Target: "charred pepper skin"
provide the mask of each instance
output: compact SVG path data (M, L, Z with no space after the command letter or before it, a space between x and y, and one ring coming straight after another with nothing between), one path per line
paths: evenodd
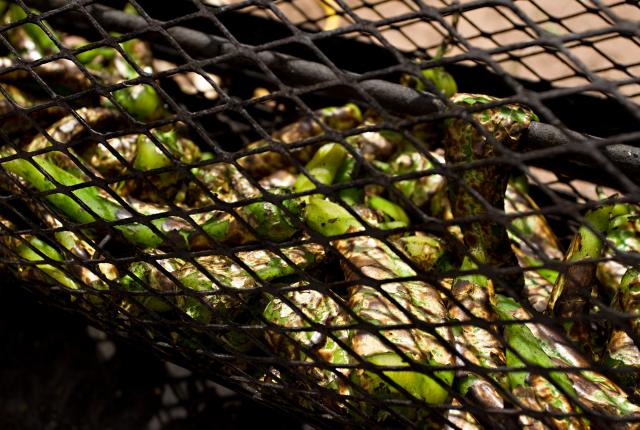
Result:
M83 298L80 305L88 310L100 307L104 302L104 297L92 292L99 290L106 290L107 286L104 280L113 281L119 277L118 269L110 263L99 263L89 265L85 263L94 258L95 248L81 238L74 232L66 230L58 230L51 237L41 238L31 234L17 236L3 235L0 239L0 254L11 263L6 266L22 281L44 285L62 286L71 291L79 291ZM40 215L45 215L42 220L48 227L57 228L63 227L60 221L52 215L40 211ZM6 229L15 230L15 226L7 220L0 217L0 222ZM48 290L44 288L43 293L48 294Z
M205 235L195 232L186 220L175 218L152 221L161 233L170 234L169 242L177 240L176 245L196 249L209 246L209 238L223 242L244 243L256 240L256 235L278 241L286 240L298 231L280 208L269 202L256 202L236 209L238 216L248 222L255 232L251 232L231 213L215 210L195 217L204 229ZM35 157L41 165L50 166L49 173L56 171L58 176L54 179L67 181L66 185L75 185L90 180L84 170L93 170L97 177L117 169L110 150L102 145L94 142L77 149L91 163L86 163L83 170L65 154L59 151L50 151ZM205 186L220 185L219 189L213 188L212 192L231 202L246 198L259 197L258 192L235 168L227 175L213 175L213 171L208 171L218 182L203 184ZM119 145L126 162L130 160L132 165L143 170L156 167L157 163L166 164L168 158L154 147L149 151L140 151L141 147L151 142L133 142L128 140ZM87 195L94 206L104 210L101 216L109 220L119 219L129 211L97 187L88 187L77 192ZM65 145L82 134L85 128L73 115L61 120L49 129L49 133L54 140ZM131 228L119 227L130 241L144 247L154 247L162 245L163 239L146 226L138 225ZM79 109L78 113L90 127L99 129L122 119L111 109ZM32 183L25 182L39 190L51 189L54 185L24 160L15 160L6 164L32 179ZM57 195L54 199L64 207L57 208L77 222L82 219L91 220L92 216L84 211L67 196ZM166 144L169 152L179 152L183 159L193 160L199 156L199 151L189 140L177 138ZM163 212L163 208L150 205L143 205L133 199L127 199L128 206L146 215ZM52 145L45 136L39 136L27 147L27 151L35 151ZM172 185L168 182L162 183L166 176L160 175L155 186L165 190ZM294 201L285 201L284 205L296 213L298 204ZM217 163L228 170L232 166L225 163ZM203 177L199 168L195 175ZM120 187L116 186L116 191L125 191Z
M453 399L451 403L452 408L447 411L446 417L447 425L443 428L446 430L483 430L484 428L477 420L471 412L462 408L461 402L457 399Z
M443 157L431 151L428 156L418 149L409 143L405 142L398 152L389 160L388 165L387 174L392 177L406 174L426 171L434 169L436 166L433 160L444 165L445 161ZM399 189L404 196L413 202L417 207L426 207L438 193L445 189L446 185L446 179L442 175L433 174L425 174L415 179L407 179L394 182L394 186Z
M492 370L504 366L505 360L504 347L498 338L487 329L473 322L472 319L478 319L490 324L497 320L493 309L495 305L495 292L492 280L482 275L468 275L455 278L452 285L451 294L453 298L459 302L461 307L450 301L448 311L448 318L461 324L453 328L456 349L460 355L470 362L485 369L485 374L481 376L469 371L459 371L457 377L458 391L484 407L501 409L505 407L503 396L495 384L506 388L506 374ZM477 267L465 257L460 270L473 270ZM458 357L457 364L461 366L465 365L464 361ZM487 378L493 379L491 383Z
M399 133L389 130L382 130L378 131L373 131L363 132L346 138L346 142L358 149L360 155L367 161L382 160L386 160L393 155L406 139ZM375 124L372 119L365 119L363 125L366 126Z
M151 251L157 264L142 261L134 262L127 268L133 275L119 276L117 270L113 265L104 263L97 265L103 277L125 291L140 293L151 290L148 295L135 295L137 302L154 311L165 312L171 309L173 304L198 321L203 323L227 321L240 311L242 302L238 300L237 294L259 291L260 282L285 277L318 264L324 259L324 250L321 245L311 243L302 245L284 248L280 250L290 263L271 251L263 250L238 252L236 257L255 272L255 277L230 258L222 255L212 255L196 258L198 265L203 268L204 272L195 265L179 258L163 258L159 251ZM58 231L55 236L59 249L30 234L20 238L6 235L1 236L2 253L17 263L19 278L28 281L35 280L49 284L59 284L74 290L88 288L108 290L111 286L87 268L77 264L63 254L61 250L84 260L90 260L95 252L95 248L70 231ZM202 301L198 301L188 294L181 295L183 291L201 292ZM16 257L31 262L43 262L35 265L21 265ZM14 225L4 219L0 219L5 228L13 230ZM161 293L174 293L165 296L164 301L153 294L154 290ZM36 250L56 263L51 266ZM59 227L59 220L48 217L50 223ZM173 276L167 277L157 266L161 266ZM75 275L75 278L69 277L62 268Z
M406 308L411 317L437 324L445 321L446 309L437 291L433 286L421 281L409 281L385 282L393 278L417 275L399 256L383 243L376 239L364 236L352 238L333 241L332 245L344 256L342 264L347 279L356 280L365 277L381 282L377 288L365 285L358 285L350 288L348 305L358 316L371 324L391 327L381 329L381 333L402 351L403 357L381 342L377 334L358 328L351 331L349 337L349 345L357 355L378 367L382 373L415 397L430 403L442 403L448 398L448 387L453 381L453 371L435 371L433 377L414 371L387 371L384 366L406 366L408 359L425 365L446 366L453 365L454 361L446 346L431 334L419 329L393 329L393 325L404 324L411 320L400 308ZM335 203L316 198L310 200L309 208L322 214L312 217L307 216L307 222L313 229L326 236L331 236L359 230L362 228L355 218ZM389 385L376 373L357 368L350 373L351 382L382 398L404 397L396 388ZM452 339L448 328L440 327L435 330L447 342ZM394 299L400 306L394 305L378 288ZM345 261L352 262L353 267Z
M37 282L44 285L60 286L82 293L83 300L79 305L89 311L113 311L113 306L105 306L105 297L91 292L115 290L131 294L115 304L122 313L144 315L147 310L165 315L177 309L202 324L227 322L236 319L250 297L262 294L259 282L278 279L309 268L324 260L324 250L320 245L310 244L282 249L282 253L292 262L288 262L268 250L257 250L237 253L238 259L251 268L254 274L249 274L234 261L226 256L214 255L198 258L199 267L178 258L163 257L159 251L149 251L156 262L138 261L129 264L125 273L120 274L114 265L101 262L91 268L84 264L77 264L71 256L76 256L84 262L92 259L95 249L72 232L58 231L54 237L58 243L54 246L32 235L26 235L20 238L6 235L0 237L0 254L9 262L17 277L26 282ZM216 339L227 347L239 349L246 348L247 340L245 333L234 333L215 334ZM190 335L199 335L195 328L189 336L175 341L188 343ZM14 226L5 220L0 220L7 229ZM160 334L153 329L148 334L153 337ZM107 301L115 300L108 295Z
M446 309L436 289L424 282L419 281L383 283L388 279L417 275L392 249L376 239L362 236L331 242L344 259L341 263L347 280L356 280L364 277L383 282L379 288L399 303L399 307L373 287L365 285L358 285L350 289L348 304L357 316L374 325L391 326L409 322L410 318L401 311L403 307L415 318L434 323L443 323L446 317ZM385 371L383 366L407 366L407 359L420 363L443 366L452 365L454 361L447 348L431 334L421 330L396 330L392 329L381 329L385 336L403 352L403 357L381 342L377 334L361 329L352 330L349 335L349 345L358 356L381 367L381 372L415 397L430 403L443 403L448 397L447 388L453 381L453 372L436 371L433 378L415 371ZM317 196L308 198L304 214L305 223L324 236L331 236L359 230L363 227L352 215L339 205ZM390 386L376 373L357 369L350 374L351 381L368 392L384 398L399 396L397 389ZM321 183L328 184L334 180L337 172L332 169L327 170L322 161L335 158L342 153L333 150L339 147L327 146L307 166L310 174ZM435 330L447 343L451 338L449 329L441 327ZM299 184L299 192L313 187L306 176ZM442 250L438 248L432 250L433 254L439 254ZM423 250L430 249L423 243Z
M341 107L330 107L316 111L312 117L306 117L279 130L272 134L272 139L285 145L290 145L306 139L326 133L318 121L326 127L339 131L352 129L359 125L362 120L362 115L359 108L352 103ZM245 150L255 150L264 148L264 151L238 158L238 164L252 176L259 179L287 166L290 164L287 158L278 152L269 150L269 142L262 140L248 145ZM292 157L300 163L307 163L315 152L314 145L308 145L301 148L294 148L289 151Z
M155 174L151 173L154 169L171 168L177 163L184 164L190 164L200 160L201 154L199 149L191 140L179 135L175 125L169 125L152 132L153 139L146 135L138 135L133 142L133 147L124 152L129 156L133 152L128 169L132 171L146 172L144 180L132 179L117 184L117 188L120 195L130 195L147 202L162 204L170 202L181 204L186 199L190 181L190 173L177 169L172 169L166 172ZM120 138L120 143L131 142Z
M589 370L574 372L551 371L544 375L544 384L540 387L532 386L542 407L549 388L545 389L552 380L556 390L560 387L569 395L553 396L548 399L559 403L555 406L567 412L571 408L579 413L576 403L581 402L587 409L616 417L637 419L640 415L640 407L629 400L627 394L613 382L602 374ZM547 367L590 368L589 362L575 349L568 345L564 337L543 323L522 323L505 325L505 336L512 352L516 352L529 363L538 365L543 368ZM518 320L531 320L531 315L512 299L498 294L496 308L501 320L509 321ZM531 381L531 376L527 376L527 372L519 373L515 371L510 379L513 387L522 387L527 380ZM563 428L590 428L587 419L577 421L571 420L564 423ZM616 429L637 429L637 423L632 421L619 421L611 425ZM516 367L524 367L515 361Z
M306 244L300 246L284 248L280 251L293 263L290 264L273 252L265 250L239 252L236 257L250 268L256 276L245 270L233 260L228 257L220 255L213 255L196 258L197 266L190 262L183 263L173 271L173 277L178 283L165 277L160 283L151 283L151 289L173 292L175 304L189 316L200 323L220 323L234 319L243 308L244 302L250 295L261 294L261 281L268 281L287 276L316 265L324 259L324 249L318 244ZM134 279L126 280L128 285L141 287ZM197 297L189 292L197 293Z
M195 250L209 247L212 239L220 242L241 244L256 240L256 235L248 229L231 213L219 210L212 210L191 217L201 228L204 234L194 228L186 219L173 216L156 218L148 222L160 232L158 233L146 224L136 221L121 224L114 227L128 241L143 248L176 247ZM166 213L167 209L160 206L147 204L130 199L125 199L126 207L118 202L100 188L88 185L70 192L74 197L60 193L49 194L45 199L68 220L82 224L94 222L98 219L110 222L125 220L137 212L143 215L150 215ZM289 217L273 204L266 202L258 202L236 209L238 216L244 219L258 234L275 241L284 241L298 231L289 221ZM6 172L19 177L31 188L41 192L57 190L58 186L47 178L28 161L23 159L15 159L1 163ZM37 164L63 186L81 185L86 182L45 159L38 159L37 155L34 160ZM86 204L94 213L87 212L77 201L79 200ZM4 156L12 155L11 152L4 152Z
M508 232L512 249L516 256L521 268L527 269L524 273L524 285L523 296L527 298L535 310L542 312L547 308L550 295L559 273L554 270L545 267L545 261L552 261L561 262L563 255L558 239L544 216L538 213L540 209L528 193L525 176L508 181L505 197L505 214L513 216L520 214L531 213L525 216L518 216L512 220Z
M611 218L606 234L607 245L603 254L613 259L597 263L596 276L604 288L604 292L610 300L610 308L617 312L634 313L634 306L629 306L629 293L634 282L634 269L617 260L619 252L637 255L640 250L639 226L637 217L638 209L636 205L624 203L614 205L611 212ZM636 399L640 394L638 384L640 380L640 351L629 334L634 334L634 320L628 321L631 325L631 331L627 333L626 321L622 326L613 320L607 344L601 360L602 364L612 369L611 373L617 382L634 394ZM623 296L627 306L623 309Z
M202 264L209 275L198 273L195 266L178 259L167 261L169 272L177 274L181 286L168 286L169 279L161 277L155 268L142 264L133 268L148 285L163 291L177 292L174 303L187 309L186 312L199 322L215 321L219 317L232 320L237 305L232 300L226 300L228 289L250 291L257 287L252 277L229 259L218 255L201 258ZM239 214L258 230L255 235L234 224L235 218L231 214L216 211L193 216L206 231L204 236L192 233L187 223L174 218L159 219L157 226L165 234L179 236L178 242L186 241L189 249L205 248L209 237L217 240L243 243L265 237L272 240L286 240L298 231L274 206L260 201ZM359 237L335 241L334 244L347 258L342 262L348 278L357 279L362 275L376 280L415 275L392 250L377 239ZM384 283L381 289L400 302L403 307L422 317L425 307L436 315L428 315L437 323L447 317L441 297L432 288L421 281ZM366 284L351 288L349 306L363 318L375 325L397 321L404 322L400 310L392 309L392 303L379 290ZM119 104L138 121L159 119L169 114L153 85L137 85L136 88L125 88L112 94ZM363 228L359 223L317 196L307 199L308 205L303 209L308 225L329 235ZM346 319L339 308L346 306L313 289L304 289L284 295L295 305L299 302L304 314L315 323L330 325L329 321ZM232 164L218 163L220 169L195 169L196 175L223 177L223 184L211 188L228 204L260 196L256 189L242 182L242 175ZM327 362L340 365L350 360L341 348L317 340L318 331L296 332L294 342L280 339L275 331L270 341L274 349L289 357L307 359L293 344L298 343L318 350L329 358ZM499 248L506 243L504 232L498 232L478 222L465 231L465 242L481 244L472 249L472 255L483 264L498 264L503 250ZM474 313L480 314L493 307L500 309L501 297L496 299L491 280L480 276L458 277L456 286L462 296L467 290L472 302L468 304ZM414 259L426 271L441 255L442 243L430 240L422 241L412 236L391 239L401 252ZM292 273L293 267L268 251L246 253L238 256L255 270L260 280L271 280ZM75 176L78 181L88 179L78 166L72 166L65 154L53 152L42 158L42 167L63 185L79 185L73 177L64 175L62 171ZM426 335L408 336L409 330L389 330L385 332L394 343L406 350L409 358L416 361L424 358L425 350L434 350L434 339ZM285 166L286 158L276 152L261 153L240 159L239 164L251 172L256 172L256 178L273 171L274 166ZM307 328L308 324L281 300L273 299L265 317L286 328ZM333 130L353 129L362 119L357 107L348 104L344 115L325 109L320 114L320 121ZM340 338L363 349L363 355L389 357L384 345L374 344L372 333L339 331ZM313 120L303 121L283 131L277 139L286 144L322 134L326 130ZM26 40L37 41L38 47L34 54L17 45L25 54L26 59L33 55L33 60L58 50L36 24L23 27ZM99 208L101 203L109 214L113 209L117 214L103 217L104 208L97 210L98 217L110 221L129 216L130 211L119 206L98 189L96 194L86 193L81 196ZM554 397L562 395L547 384L549 381L537 382L536 375L527 375L526 383L532 385L537 404L544 400L552 403L552 408L566 409L566 403L554 404ZM322 250L313 245L283 252L293 260L298 270L321 260ZM31 186L41 191L51 190L48 184L28 167L12 161L1 163ZM395 390L378 379L375 374L342 371L368 390L392 396ZM432 81L449 98L458 91L454 81L441 67L421 72L427 80ZM138 39L122 45L125 51L145 72L149 72L150 52L147 46ZM64 199L48 199L59 211L71 219L89 223L97 218L90 214L88 217ZM125 236L140 246L163 247L166 243L156 242L155 232L149 233L142 227L134 231L122 229ZM419 181L404 181L402 192L413 201L425 206L433 197L427 194ZM466 170L463 179L473 190L475 185L488 183L493 165ZM135 194L129 202L134 212L154 214L164 209L135 200L136 197L158 203L162 199L152 194ZM133 151L130 160L142 172L165 166L166 158L137 157ZM469 206L465 215L460 208L476 199L462 192L456 193L463 203L453 201L455 216L476 215L483 211L477 204L475 210ZM334 390L343 390L333 376L316 367L314 375L321 383ZM83 253L83 246L78 238L66 235L59 237L64 248L73 253ZM413 393L414 383L405 379L418 378L411 372L385 372ZM30 238L30 243L47 251L44 253L61 262L64 254L36 238ZM420 169L425 160L415 153L409 154L409 168L404 165L398 167L401 174L412 169ZM467 130L453 120L445 128L449 139L461 132L471 134L478 131L471 128ZM484 96L462 95L453 102L470 105L494 100ZM192 201L180 198L175 203L185 203L185 206L204 207L213 202L196 193ZM118 63L125 70L124 79L134 79L138 75L126 61ZM311 146L293 153L304 163L312 157ZM559 420L556 423L559 427L582 428L583 421ZM633 286L630 281L626 285L628 307L635 308ZM486 154L483 148L472 157L458 162L475 160L492 156L493 147ZM43 272L58 283L68 282L46 266ZM136 147L149 149L146 155L158 148L136 138ZM158 175L158 188L174 186L166 176ZM484 112L475 114L483 126L500 123L493 117L484 124ZM185 289L200 291L201 301L188 294L180 295L179 292ZM517 344L525 335L518 331L506 333ZM489 204L499 208L494 195L484 196L483 190L478 190ZM518 368L523 363L507 353L507 362ZM161 304L147 302L147 306L163 312L166 309ZM619 410L636 411L622 402L616 404ZM510 149L513 139L508 129L505 146ZM304 183L296 188L303 191L314 188ZM223 287L214 287L209 276L213 276ZM477 268L467 259L462 268ZM94 70L106 82L117 78L105 76ZM334 124L322 115L336 115ZM541 354L546 352L544 347L530 348ZM388 361L383 358L381 364L396 364L394 358ZM34 256L21 250L24 260ZM118 186L118 193L132 192ZM496 317L487 313L486 320L493 321ZM445 380L450 376L447 371L440 372ZM380 354L367 352L368 348L383 352ZM498 136L503 130L488 130ZM418 90L425 90L422 82L418 82ZM320 176L322 172L311 171L312 176ZM370 141L381 137L391 140L381 133ZM544 397L541 392L552 393L551 397ZM503 194L501 183L496 194ZM532 117L530 112L521 113L525 117ZM203 181L206 187L216 182ZM509 116L503 110L498 117ZM363 144L353 139L355 147ZM210 315L211 308L220 314ZM95 167L100 175L102 165ZM523 254L527 251L524 247L518 248ZM322 183L331 182L331 179L322 179ZM407 160L400 158L397 161L401 164ZM532 341L531 335L523 343ZM421 344L421 347L412 346L412 343ZM135 282L128 284L137 289ZM424 394L416 391L417 398ZM515 122L527 123L530 119ZM254 148L264 145L261 141ZM430 393L433 397L441 392ZM512 264L513 260L501 264Z
M612 328L601 362L606 366L614 370L611 374L615 381L624 387L638 398L640 391L637 386L640 382L640 350L624 328L615 324ZM614 295L611 304L611 308L616 311L623 312L621 301L621 290ZM625 281L630 281L628 277Z
M618 253L629 253L636 254L640 253L640 220L638 216L640 212L639 208L635 205L627 204L616 204L612 210L612 218L610 222L606 233L607 245L605 252L605 256L611 258L611 260L600 262L597 267L596 274L598 279L606 288L608 293L612 295L618 290L623 277L629 267L618 260Z
M370 237L355 237L347 239L333 241L332 245L341 253L345 260L341 262L346 279L357 280L362 276L384 282L379 288L399 303L399 308L377 289L366 285L358 285L350 289L348 305L358 317L374 325L391 326L409 322L409 318L400 309L405 308L415 318L431 322L442 323L446 316L446 310L436 289L428 284L418 281L385 283L389 278L415 276L415 272L396 254L382 242ZM445 366L453 364L453 359L446 347L431 334L421 330L381 329L385 336L402 351L402 356L380 341L379 334L356 328L349 332L348 344L357 356L377 366L383 374L415 397L430 403L443 403L448 397L448 387L453 381L453 372L437 371L431 376L413 371L387 371L384 366L407 366L409 360L428 365ZM332 236L360 230L363 226L341 206L318 196L311 196L307 201L304 213L304 219L308 226L325 236ZM382 398L404 397L396 388L388 384L378 373L356 368L348 374L351 383L368 392ZM331 183L335 176L333 171L329 172L322 168L321 160L317 159L307 166L310 174L321 183ZM417 249L428 250L428 242L419 243L407 242L410 252ZM451 339L449 329L440 327L436 331L447 343ZM417 411L400 408L399 413L418 417ZM300 183L299 191L314 187L305 180ZM370 222L368 213L377 211L367 208L363 217L366 223ZM328 147L323 153L329 158L334 148ZM436 247L432 253L439 255L443 249ZM426 421L433 423L433 416ZM375 216L374 224L380 220ZM366 405L355 406L359 409ZM352 262L353 267L345 261Z
M479 194L486 204L503 212L504 198L509 174L507 166L503 164L485 164L481 166L465 169L459 173L459 182L449 183L449 193L453 214L456 218L477 215L488 214L484 205L470 192L461 183ZM461 118L448 118L444 123L445 157L448 165L455 165L493 158L500 155L498 149L471 123ZM531 122L538 119L532 111L517 104L508 104L473 113L472 118L504 148L512 151L517 149L520 138ZM497 268L518 265L511 251L504 226L490 221L481 221L462 226L465 244L472 255ZM458 93L451 98L452 102L463 107L472 107L499 100L489 96ZM486 256L475 256L481 246L486 250Z
M604 242L599 236L605 234L609 224L612 205L605 205L588 212L585 216L586 224L579 227L566 253L564 261L567 265L566 271L558 276L551 294L547 308L547 312L558 317L571 319L583 317L590 312L590 298L593 294L596 267L596 263L580 264L580 260L595 259L600 258L604 250ZM565 329L569 338L588 350L595 355L599 355L597 346L593 344L588 323L583 320L564 322Z
M202 228L204 235L196 230L184 219L173 217L160 218L150 221L161 233L157 233L147 225L137 222L116 226L125 239L141 247L150 248L177 246L192 249L201 249L209 246L211 239L229 243L246 243L257 239L255 235L277 241L285 240L297 232L297 228L292 225L288 216L280 208L269 202L256 202L236 209L238 216L249 224L255 233L248 229L231 213L218 210L209 211L192 217ZM126 207L119 203L103 189L88 184L70 193L88 205L94 214L88 212L70 195L59 193L47 195L46 200L60 213L73 222L89 223L99 219L113 222L130 217L133 211L146 215L151 215L166 212L167 209L157 205L143 204L133 199L125 199ZM33 157L33 161L58 183L64 186L74 186L89 182L89 178L64 153L57 151L51 151ZM57 184L50 180L29 161L24 159L15 159L1 164L5 171L13 175L29 188L39 191L49 191L57 189ZM295 201L284 202L295 213L299 210ZM4 157L13 155L13 150L8 149L3 152ZM48 145L48 141L44 139L43 144Z
M100 177L100 171L90 164L84 162L84 158L79 154L92 153L99 144L95 141L86 139L87 127L94 131L103 130L121 123L122 118L117 112L103 108L81 108L76 111L77 117L73 115L68 115L58 120L46 130L46 135L40 134L33 138L23 149L27 152L35 152L51 147L55 144L66 147L67 151L77 159L72 159L66 154L53 148L49 151L42 153L41 157L68 171L88 181L90 177L86 174L87 170ZM69 146L74 144L74 140L82 142L77 145ZM85 136L85 141L81 140Z
M424 234L416 234L395 238L391 238L390 240L395 249L403 254L417 265L422 271L428 271L438 268L443 258L446 258L446 243L442 240L435 236Z
M515 257L511 251L505 227L492 221L484 205L468 190L461 183L480 195L484 202L498 210L503 210L505 194L510 171L503 165L485 164L478 167L467 168L459 173L459 182L449 182L449 197L453 214L456 218L463 217L484 216L486 220L472 222L461 226L465 244L469 254L464 257L461 270L477 270L479 264L487 264L498 268L517 265ZM504 347L497 337L485 329L469 321L473 317L490 323L496 320L494 309L496 300L493 280L479 273L457 277L453 282L451 294L464 308L452 302L449 307L449 318L466 324L456 328L455 338L458 352L472 362L489 370L504 366L505 360ZM448 165L455 165L493 158L500 155L494 145L469 122L459 118L446 119L444 125L445 158ZM481 127L506 149L515 150L522 134L536 117L532 111L513 104L488 109L471 114ZM507 387L506 375L494 372L490 373L493 383L471 372L462 372L460 376L459 389L463 394L471 396L482 405L499 409L504 407L504 399L494 384ZM484 104L498 100L487 96L459 93L452 97L453 102L464 107ZM505 421L506 426L513 425Z
M95 258L98 253L95 245L89 242L76 232L64 229L64 222L43 204L37 201L31 201L26 204L47 227L57 230L51 239L69 262L68 266L71 273L75 274L81 285L96 290L108 290L108 282L119 279L120 275L118 268L113 264L104 262L93 264L82 264ZM100 304L102 300L96 296L88 295L91 302L96 305Z
M57 263L62 262L64 259L60 252L47 243L32 235L27 235L19 239L16 237L3 237L1 242L3 248L2 252L11 263L9 266L19 280L25 281L38 282L50 284L61 285L72 290L77 290L81 288L79 282L67 273L57 267ZM32 264L19 264L20 261L26 261ZM48 259L54 261L54 266L47 261Z
M302 282L291 286L294 290L281 293L283 297L271 297L264 309L263 314L266 320L279 330L274 330L267 327L264 334L267 343L275 354L290 360L323 363L323 367L302 367L296 371L304 373L318 385L341 394L348 394L349 388L348 377L351 371L347 366L340 369L340 365L351 364L354 360L349 353L336 342L336 338L346 345L348 341L348 330L342 328L351 324L351 320L344 310L347 305L339 298L309 287ZM323 331L314 330L309 322L323 326ZM325 402L330 403L336 402L329 399ZM282 329L290 330L283 334Z
M152 131L153 139L146 135L128 135L111 139L104 144L100 143L82 153L82 157L105 178L112 180L131 171L149 172L143 181L135 179L115 183L113 187L122 196L130 196L153 203L164 204L170 201L191 208L197 208L214 205L216 201L207 194L212 193L219 199L227 203L233 203L245 199L259 198L260 193L232 163L216 162L211 154L201 152L198 146L191 140L182 135L180 123ZM210 160L208 163L190 169L190 173L177 169L153 175L153 169L169 168L175 163L190 164ZM114 156L115 151L124 159L124 163Z
M576 393L566 375L559 373L550 373L553 377L551 382L548 375L534 373L527 371L518 372L512 371L507 375L512 392L523 408L541 412L552 412L568 414L577 412L570 399L563 394L554 383L559 385L570 395L575 397ZM525 364L519 357L525 358L528 364L534 364L545 367L551 367L555 364L552 358L547 355L539 342L527 326L523 324L512 324L504 326L504 334L509 346L506 354L507 366L517 368L526 368ZM524 317L520 314L524 312L515 301L500 294L497 298L497 312L501 319L508 321ZM553 423L554 428L570 430L589 429L588 423L577 417L557 418L553 417L546 420ZM543 422L525 413L519 417L519 421L523 428L535 430L547 428Z
M232 203L247 199L253 199L261 196L260 190L252 184L242 172L233 164L224 162L212 162L212 163L197 167L194 167L191 171L194 177L195 181L190 181L186 191L185 204L191 207L203 207L214 204L215 202L204 189L215 195L216 198L227 203ZM199 161L205 161L205 158ZM276 193L281 190L275 190Z
M433 324L443 323L446 318L446 309L436 289L422 281L384 282L397 277L416 275L414 271L401 261L398 255L380 241L369 237L356 237L337 241L333 244L345 259L354 265L353 269L344 260L342 265L347 280L357 280L363 277L383 282L379 287L360 285L350 288L349 307L361 318L371 324L382 327L391 327L395 325L408 323L413 318ZM350 345L360 357L379 366L381 371L418 399L437 404L445 401L449 395L446 387L452 383L453 371L434 371L435 378L413 371L384 371L384 366L406 365L406 360L380 341L380 336L387 338L410 360L427 365L444 366L453 365L453 358L447 348L431 334L419 329L408 330L381 328L379 332L371 332L366 329L356 329L350 333ZM386 383L375 373L357 369L352 374L351 379L368 391L384 397L397 395L397 390ZM447 342L452 341L449 329L442 327L435 330ZM378 291L383 291L396 301L398 306ZM412 317L407 316L402 309L406 310Z
M621 307L623 311L631 315L640 317L640 272L635 268L629 268L623 277L620 285L619 298ZM636 338L640 333L640 318L637 318L630 321L631 327Z

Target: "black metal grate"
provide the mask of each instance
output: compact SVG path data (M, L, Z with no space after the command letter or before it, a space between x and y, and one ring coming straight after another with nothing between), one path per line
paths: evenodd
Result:
M639 5L628 1L391 1L297 0L285 2L117 2L36 0L1 3L3 60L0 78L2 265L26 286L44 294L49 301L79 312L109 332L134 339L181 364L266 403L301 414L318 426L429 428L637 428L640 417L636 387L640 365L634 267L638 264L638 77ZM425 68L442 74L441 66L451 73L460 92L487 95L451 98L422 75Z

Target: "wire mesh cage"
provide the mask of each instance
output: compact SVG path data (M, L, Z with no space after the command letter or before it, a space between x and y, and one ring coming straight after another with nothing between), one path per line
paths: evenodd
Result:
M149 1L23 0L2 2L1 125L1 260L8 284L18 282L56 304L82 314L108 332L136 340L172 360L272 406L295 412L319 427L424 428L638 428L640 420L637 283L638 276L638 88L640 12L637 2L588 0L474 1L405 0L177 1L170 4Z

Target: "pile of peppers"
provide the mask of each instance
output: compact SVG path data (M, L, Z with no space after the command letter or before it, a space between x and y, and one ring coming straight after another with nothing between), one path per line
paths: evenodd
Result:
M84 41L25 23L3 33L14 49L2 61L11 71L0 76L3 144L0 150L1 190L26 207L37 228L22 229L10 215L1 217L0 252L3 270L51 295L66 295L70 302L122 332L134 332L160 344L176 345L186 353L205 350L277 358L258 372L240 359L231 367L253 375L266 394L280 386L315 393L314 398L299 396L300 406L320 413L332 411L363 425L369 418L389 427L566 429L600 428L609 416L614 428L639 428L640 352L633 339L640 339L640 272L631 262L640 250L639 206L605 197L588 207L565 250L530 193L527 178L510 167L509 154L518 151L529 123L538 118L530 109L485 95L458 93L454 80L441 68L426 70L420 84L405 78L404 83L425 90L425 83L449 100L451 116L431 123L414 123L408 132L384 128L382 115L354 104L321 109L224 158L194 143L183 123L174 122L149 130L102 139L99 134L117 130L132 120L142 123L169 118L171 111L152 84L125 85L94 103L69 113L59 106L33 110L31 117L45 131L32 136L25 134L25 122L8 115L20 108L32 108L47 101L27 86L24 72L12 65L42 58L60 51L47 32L80 48ZM59 60L43 64L34 70L54 87L70 92L122 83L155 70L148 44L133 38L119 45L132 64L111 47L86 50L76 57L90 77L70 61ZM599 305L628 318L597 331L588 321ZM2 1L0 17L5 25L27 17L20 5Z

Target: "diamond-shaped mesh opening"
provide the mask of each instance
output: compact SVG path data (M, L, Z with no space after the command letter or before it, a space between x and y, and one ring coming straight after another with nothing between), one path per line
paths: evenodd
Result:
M45 29L47 25L44 21L39 23L23 22L27 17L27 10L16 4L6 4L2 6L3 8L3 19L2 23L10 27L3 33L3 37L11 47L10 49L23 59L29 61L37 60L44 56L57 53L58 49L54 41L50 38Z
M13 278L52 302L84 315L95 324L273 406L289 410L320 426L397 428L635 428L640 419L637 282L640 151L638 147L638 5L622 1L523 1L295 0L284 2L97 2L32 0L9 2L1 15L0 130L0 264Z

